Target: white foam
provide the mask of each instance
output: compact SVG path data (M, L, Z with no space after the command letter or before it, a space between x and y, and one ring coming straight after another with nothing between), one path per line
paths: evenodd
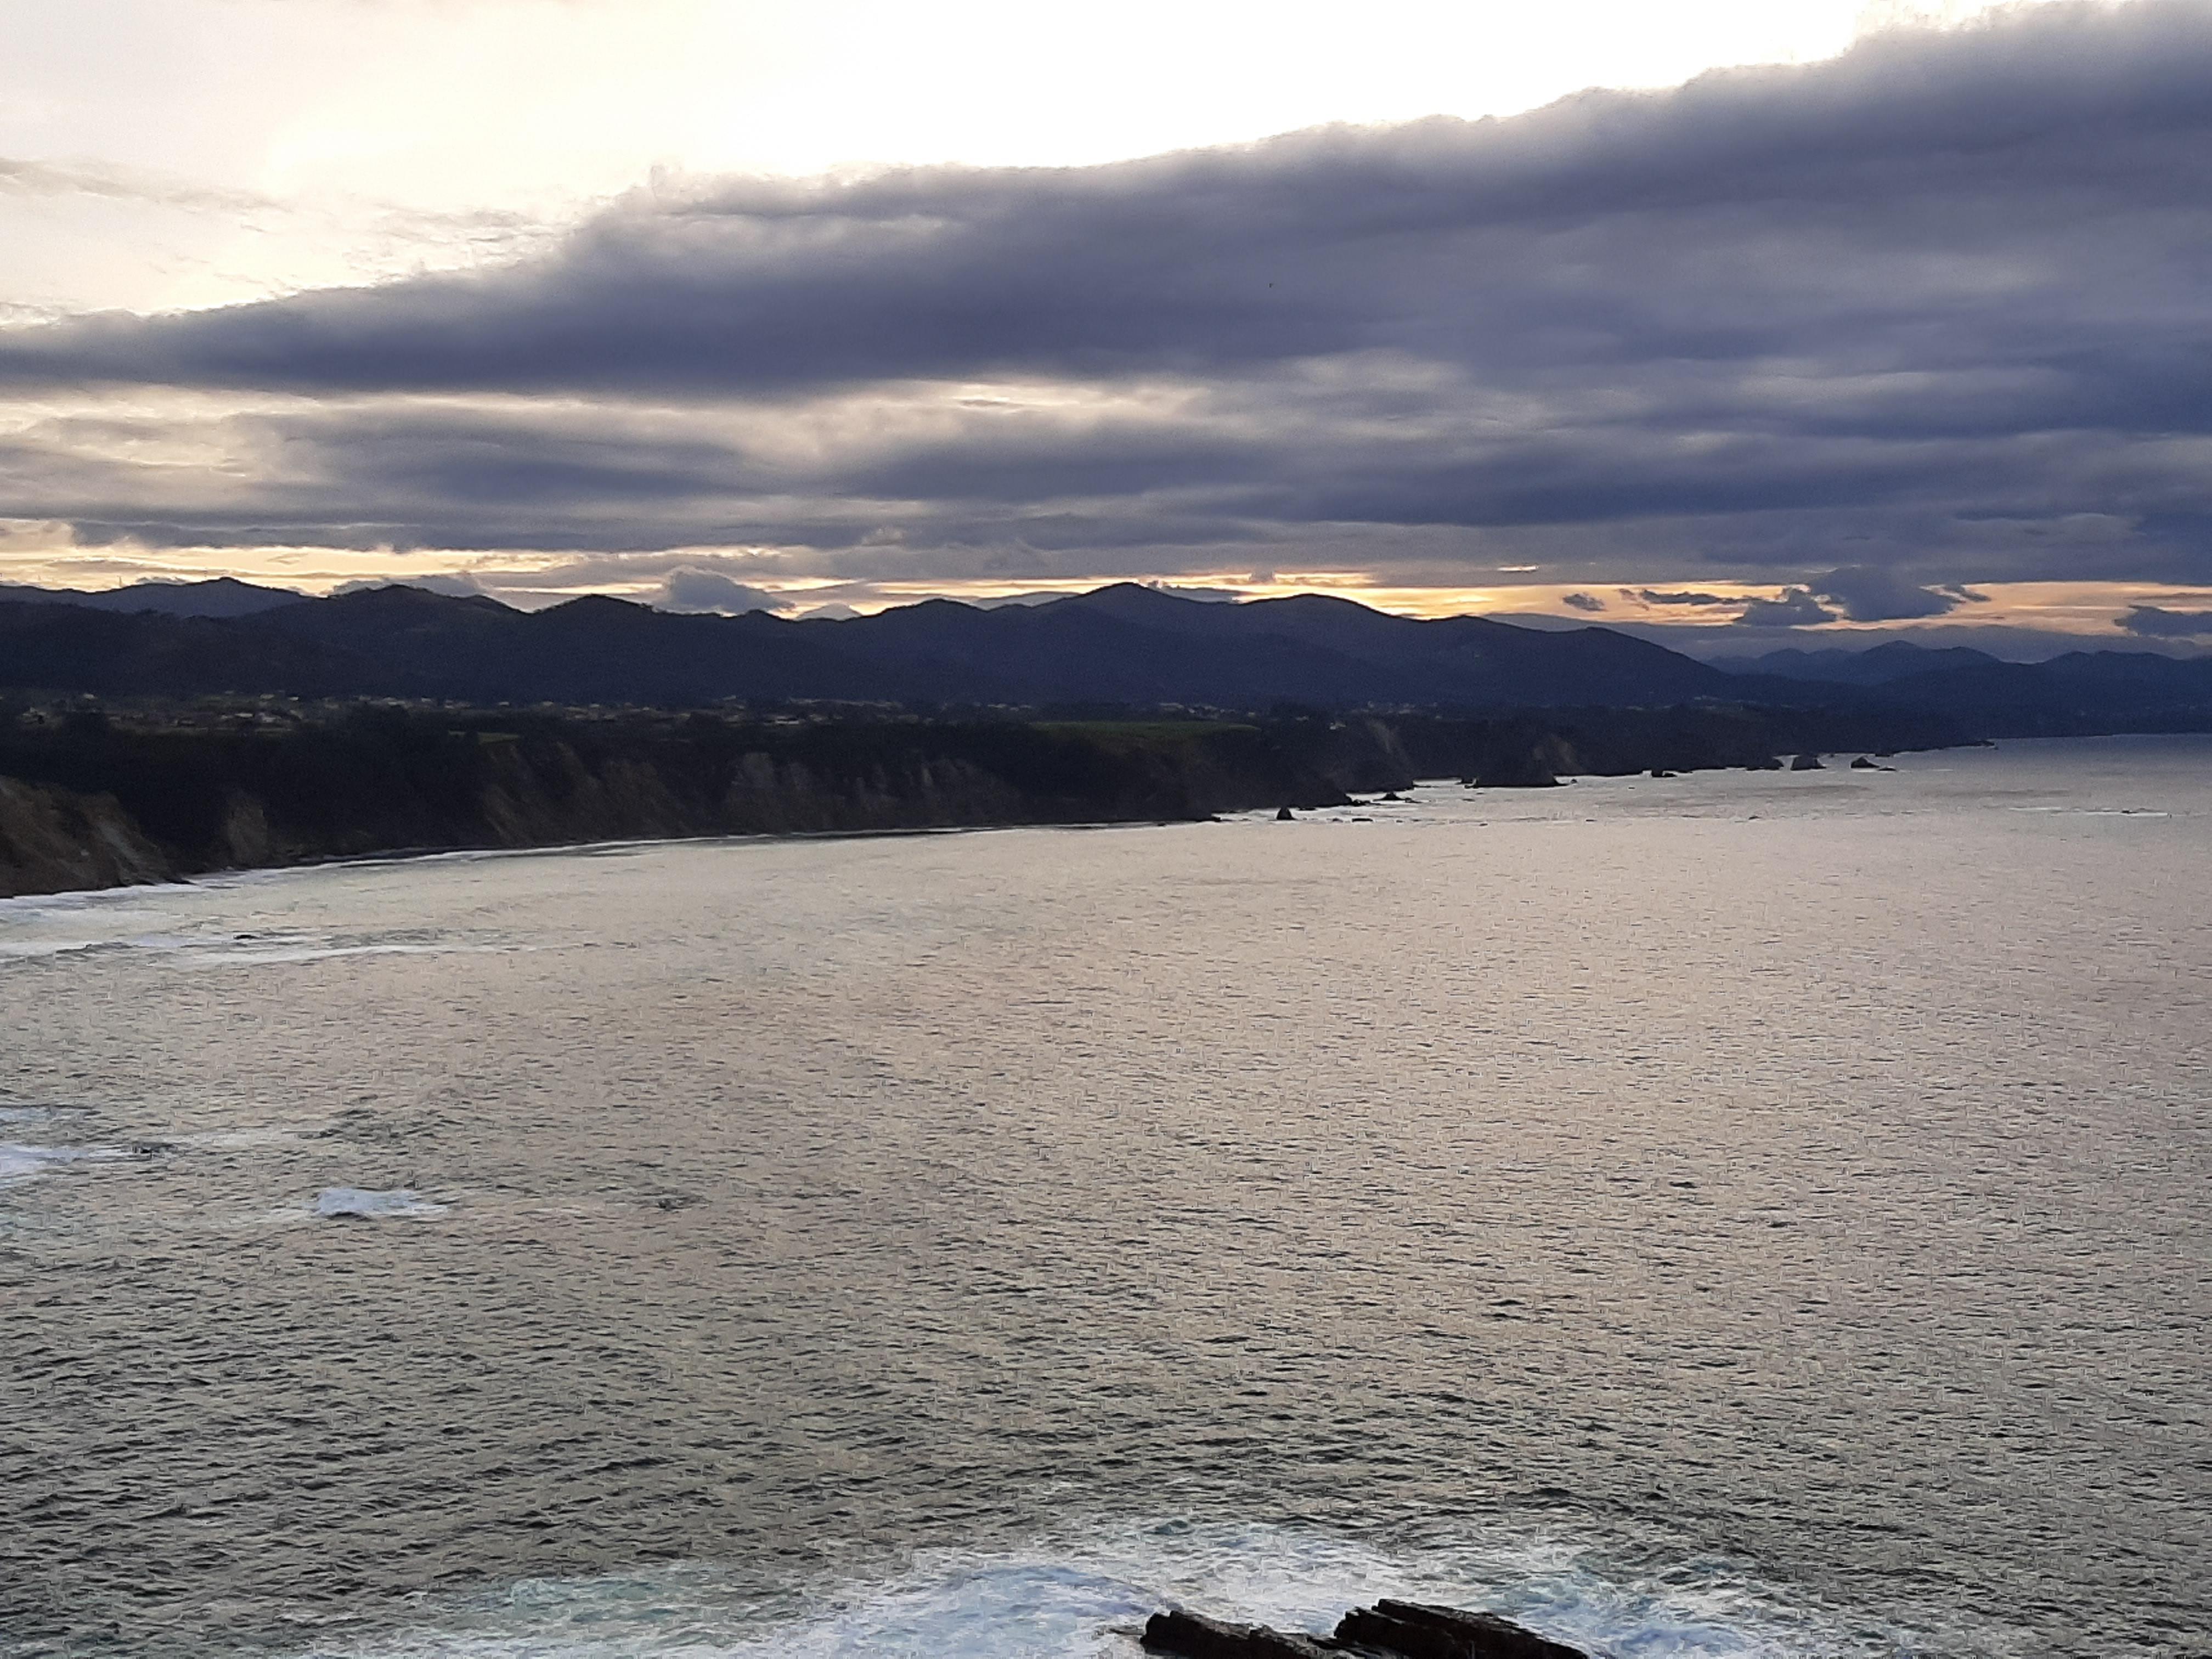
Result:
M0 1142L0 1181L11 1181L36 1175L54 1163L64 1160L69 1155L65 1150Z
M1524 1536L1400 1553L1336 1534L1277 1527L1167 1526L1107 1528L1084 1540L998 1553L920 1553L905 1571L883 1580L825 1585L771 1603L745 1597L712 1570L696 1567L591 1579L525 1581L436 1625L313 1653L375 1659L827 1659L836 1656L952 1656L970 1659L1133 1659L1133 1635L1149 1613L1170 1604L1287 1629L1325 1632L1346 1608L1390 1595L1491 1608L1609 1659L1806 1659L1856 1654L1907 1656L1923 1650L1902 1632L1870 1622L1855 1625L1759 1587L1741 1570L1717 1561L1680 1561L1664 1572L1608 1572L1590 1549Z
M456 954L504 954L517 946L428 944L286 945L262 945L236 943L217 946L201 945L179 951L179 960L190 964L207 966L294 963L368 956L420 956Z
M433 1216L444 1213L449 1206L426 1200L410 1188L379 1190L345 1187L323 1188L312 1206L313 1215L324 1218L378 1218Z
M156 933L93 938L82 936L0 939L0 962L30 961L103 950L129 950L165 957L180 967L292 964L359 957L507 953L529 947L512 945L414 941L393 942L334 940L292 933L222 935Z
M99 1147L62 1147L0 1142L0 1183L12 1183L37 1176L58 1165L82 1161L103 1161L119 1156L112 1149Z

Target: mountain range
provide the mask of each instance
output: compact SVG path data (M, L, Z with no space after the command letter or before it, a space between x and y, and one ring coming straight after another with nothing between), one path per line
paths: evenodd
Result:
M1083 702L1249 708L1288 701L1333 708L1378 704L1471 708L1676 702L1727 694L1730 677L1665 649L1597 627L1552 635L1472 617L1419 622L1318 594L1233 605L1194 602L1127 584L1031 606L984 609L939 599L845 620L666 614L613 598L584 597L536 613L399 586L264 605L264 589L155 594L171 608L147 611L0 594L0 684L112 695L280 692L307 696L390 696L486 702L672 703L806 699L983 705Z
M2212 728L2212 658L2176 659L2146 653L2082 651L2034 665L2008 663L1968 648L1932 650L1899 641L1863 653L1783 651L1723 669L1601 626L1541 630L1474 616L1414 620L1321 594L1218 604L1127 583L1032 605L981 608L940 599L846 619L671 614L610 597L584 597L537 612L397 585L318 599L225 579L94 594L0 587L0 687L114 696L269 693L313 697L381 696L471 702L699 706L720 702L861 702L922 707L1136 707L1499 709L1670 707L1711 702L1940 712L1987 736Z
M290 590L249 583L235 578L223 577L193 582L146 581L112 590L47 589L28 585L0 583L0 603L62 605L119 613L151 612L185 617L233 617L250 615L300 602L305 596Z
M1810 651L1796 647L1779 649L1751 658L1716 659L1712 665L1728 672L1815 682L1879 686L1914 676L1956 669L1984 668L2006 659L1969 647L1929 647L1899 640L1863 649L1824 648Z

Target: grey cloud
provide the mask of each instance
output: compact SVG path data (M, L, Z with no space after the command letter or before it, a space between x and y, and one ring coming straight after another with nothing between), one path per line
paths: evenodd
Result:
M850 570L951 573L990 562L1042 576L1251 567L1373 568L1415 548L1433 568L1538 563L1563 583L1732 578L1801 584L1853 617L1938 616L1972 593L1893 573L2212 580L2212 299L2201 252L2212 238L2200 159L2212 146L2212 10L2176 0L2047 6L1954 33L1881 38L1826 65L1717 73L1669 94L1588 94L1513 119L1310 132L1251 146L1088 169L908 169L846 182L702 182L638 193L523 264L163 318L97 317L0 331L0 383L67 391L128 386L309 394L320 409L240 417L231 470L218 477L152 462L124 440L57 423L7 440L0 479L11 508L74 523L81 537L590 551L738 545L805 547Z
M1202 586L1183 586L1157 580L1146 584L1157 591L1181 598L1206 603L1237 603L1246 596L1239 590Z
M1589 93L1516 119L1306 132L1255 146L1085 169L907 169L840 183L758 181L642 193L583 228L555 255L496 275L434 277L158 319L95 318L9 340L0 370L17 377L337 389L589 388L665 393L1007 371L1084 374L1220 368L1382 347L1540 377L1560 364L1794 357L1809 343L1860 368L1940 368L2091 375L2090 401L2148 371L2177 407L2203 379L2205 353L2185 328L2172 349L2136 331L2140 313L2080 305L2079 279L2099 273L2119 300L2177 292L2187 273L2140 257L2191 246L2207 113L2212 19L2199 6L2156 0L2122 10L2062 6L1956 35L1878 38L1829 65L1712 73L1670 94ZM2055 337L2021 332L2056 313L2070 325ZM1960 331L1955 347L1924 338L1933 321ZM1923 404L1958 390L1919 384Z
M1795 587L1785 590L1777 600L1751 599L1734 626L1753 628L1771 627L1790 628L1814 625L1836 620L1836 613L1824 607L1805 588Z
M1892 570L1875 567L1859 566L1838 568L1808 582L1813 594L1838 605L1846 618L1857 622L1899 620L1944 615L1954 610L1964 601L1964 595L1948 587L1939 589L1917 586Z
M1573 592L1563 596L1562 603L1574 609L1586 612L1598 612L1606 610L1605 601L1596 596L1584 592Z
M717 572L686 565L670 572L662 582L660 593L655 602L657 608L678 612L713 612L732 615L757 611L781 612L794 609L792 599L738 582Z
M2118 620L2116 625L2131 634L2148 638L2186 639L2212 636L2212 611L2179 611L2139 604Z
M1729 605L1741 602L1708 592L1692 591L1659 591L1649 588L1624 589L1622 593L1652 605L1703 607Z

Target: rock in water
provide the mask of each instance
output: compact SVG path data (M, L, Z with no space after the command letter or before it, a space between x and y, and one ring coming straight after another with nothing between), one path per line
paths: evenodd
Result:
M1589 1659L1583 1651L1548 1639L1494 1614L1383 1599L1372 1608L1357 1608L1345 1615L1332 1637L1322 1638L1222 1621L1177 1610L1154 1614L1140 1638L1146 1649L1191 1659L1327 1659L1349 1651L1382 1659Z
M1340 1621L1334 1636L1336 1642L1416 1659L1589 1659L1582 1650L1547 1639L1515 1623L1492 1614L1384 1599L1370 1609L1354 1609Z
M1313 1637L1277 1632L1266 1626L1237 1625L1177 1610L1152 1614L1140 1638L1144 1647L1153 1651L1182 1656L1184 1659L1331 1659L1332 1650Z
M1798 754L1792 762L1790 769L1793 771L1807 771L1825 769L1818 755L1808 752Z
M1294 822L1294 815L1291 806L1285 805L1279 809L1276 817L1277 822Z

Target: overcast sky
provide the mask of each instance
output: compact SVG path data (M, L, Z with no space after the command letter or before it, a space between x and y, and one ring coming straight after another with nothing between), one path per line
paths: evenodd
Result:
M2212 484L2212 6L2197 0L2024 5L1691 4L944 4L617 0L0 0L0 578L86 585L225 571L303 586L432 572L526 599L599 588L686 605L874 605L906 595L1052 590L1129 576L1258 592L1322 586L1415 611L1538 610L1600 621L1701 621L1769 638L1871 623L2031 624L2176 643L2211 639Z

